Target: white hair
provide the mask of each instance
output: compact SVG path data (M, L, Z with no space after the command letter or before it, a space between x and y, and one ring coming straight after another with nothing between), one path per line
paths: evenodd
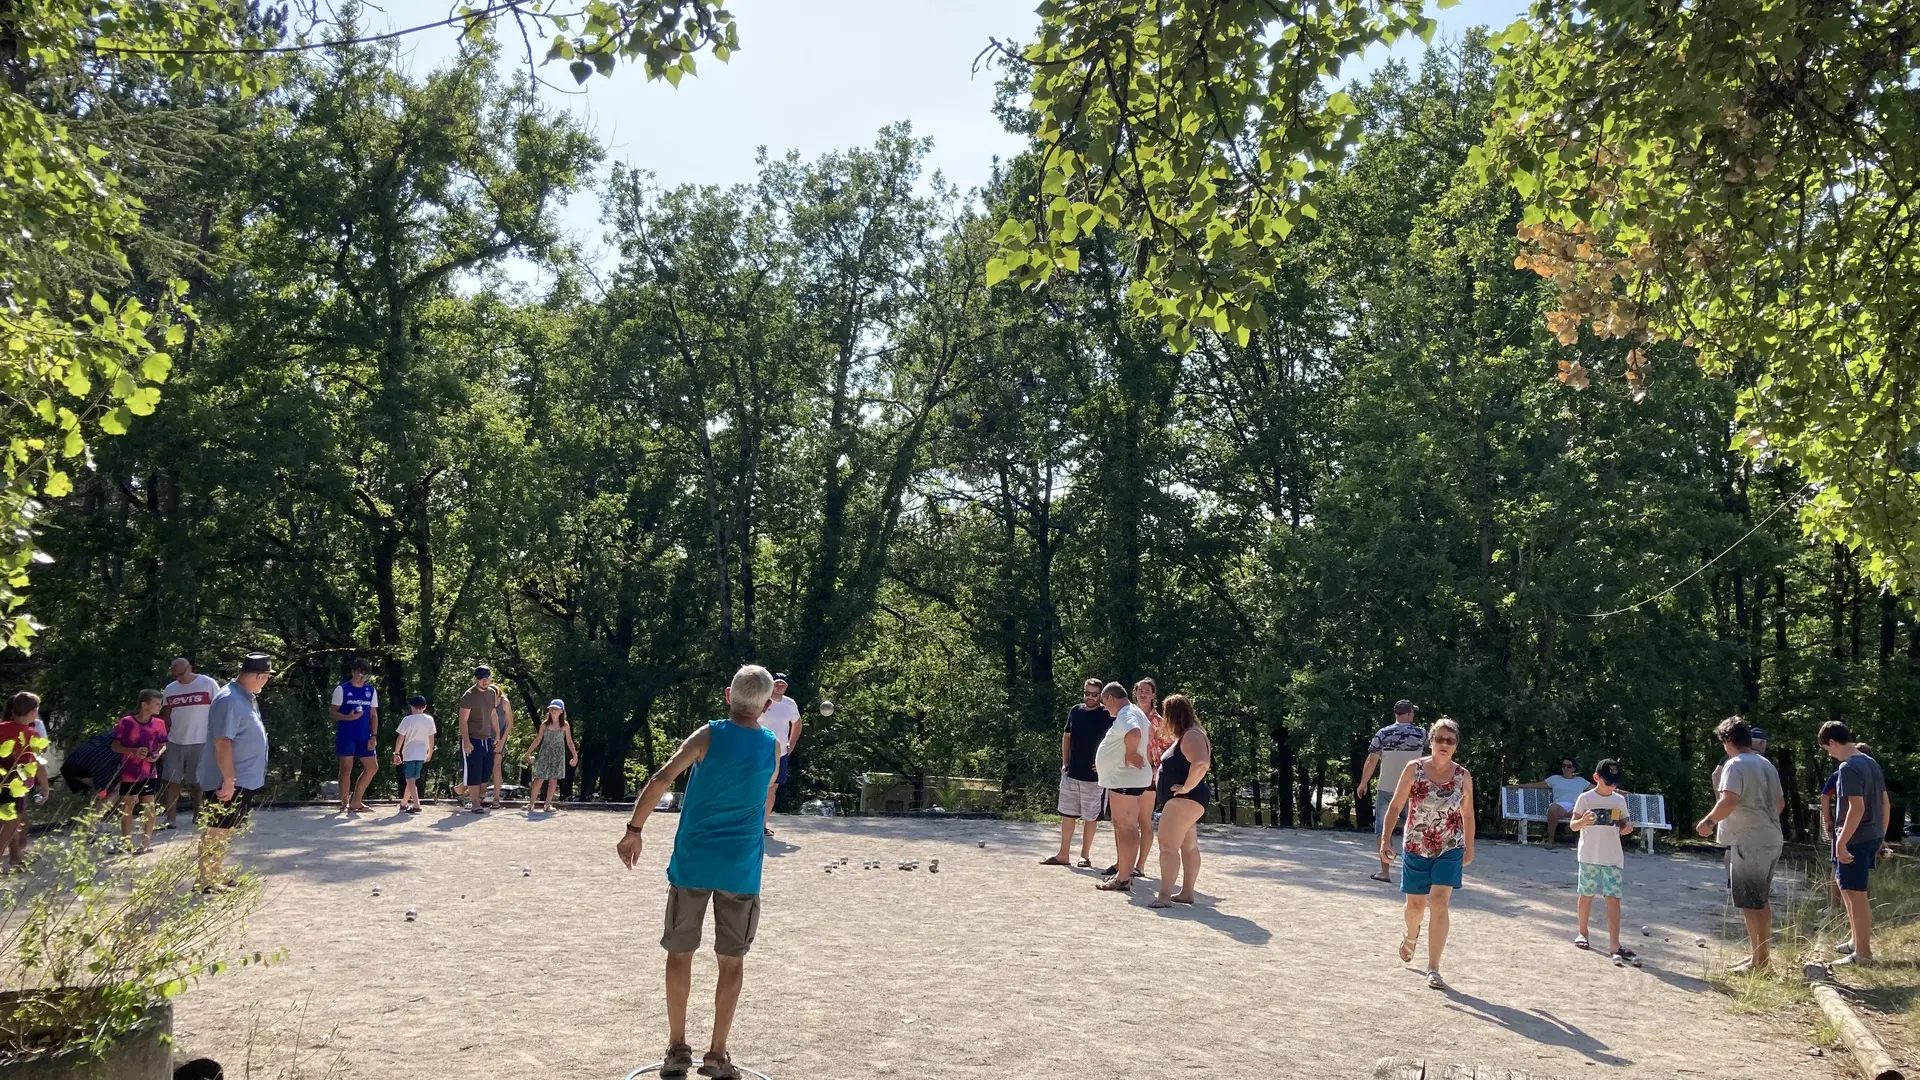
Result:
M750 664L740 667L732 678L730 686L730 712L743 718L758 718L772 696L773 680L771 673L765 667Z

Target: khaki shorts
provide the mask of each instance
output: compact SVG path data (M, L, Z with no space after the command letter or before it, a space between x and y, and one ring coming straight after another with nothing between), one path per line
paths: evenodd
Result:
M715 933L714 950L720 956L743 956L749 951L756 935L760 911L760 895L670 886L665 915L665 929L661 941L662 948L671 953L691 953L697 951L701 942L704 917L710 898L714 912Z
M196 786L202 760L206 747L206 743L188 744L169 744L161 757L159 765L160 779L167 783Z

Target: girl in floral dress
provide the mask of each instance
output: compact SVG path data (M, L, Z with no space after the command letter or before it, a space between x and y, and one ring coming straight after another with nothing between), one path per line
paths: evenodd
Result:
M1398 949L1402 962L1412 962L1424 916L1429 924L1427 982L1432 989L1447 989L1439 969L1450 924L1449 904L1452 891L1462 885L1463 869L1473 861L1475 838L1471 774L1453 759L1461 738L1458 724L1445 716L1435 722L1429 734L1430 755L1416 759L1400 778L1389 811L1388 820L1397 820L1404 806L1408 812L1404 833L1405 864L1401 875L1406 929ZM1383 861L1390 859L1390 832L1382 832L1379 851Z

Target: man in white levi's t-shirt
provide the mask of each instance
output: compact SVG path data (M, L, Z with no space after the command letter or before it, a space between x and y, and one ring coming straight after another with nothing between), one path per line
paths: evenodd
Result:
M779 757L774 786L769 790L766 806L766 815L770 818L776 794L780 786L790 783L790 757L801 732L802 723L798 704L787 695L788 681L784 673L774 675L773 696L760 719L761 726L771 731L779 743ZM771 829L763 826L766 836L773 835Z
M168 749L160 761L160 777L164 784L164 829L174 829L182 788L192 788L194 809L197 814L202 794L197 779L206 744L208 717L214 696L221 688L217 681L195 671L192 662L184 657L176 657L170 664L171 681L164 689L161 716L168 726Z
M1594 775L1595 788L1577 795L1568 825L1578 835L1577 921L1576 947L1588 950L1589 917L1594 896L1606 898L1610 940L1610 953L1616 965L1640 966L1639 957L1620 943L1621 902L1625 861L1622 838L1632 832L1627 799L1618 789L1622 771L1616 761L1609 759L1599 762Z

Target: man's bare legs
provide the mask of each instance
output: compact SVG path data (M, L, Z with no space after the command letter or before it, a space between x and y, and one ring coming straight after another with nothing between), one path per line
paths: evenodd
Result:
M1133 869L1138 858L1140 844L1138 802L1141 796L1128 796L1115 791L1108 794L1116 846L1116 884L1125 884L1130 882Z
M1056 858L1063 865L1069 861L1074 830L1077 822L1082 826L1082 837L1080 849L1080 855L1082 863L1091 862L1091 851L1098 823L1097 819L1082 819L1071 817L1062 817L1060 844Z
M1154 806L1157 796L1151 788L1139 799L1140 805L1139 820L1140 850L1135 863L1135 875L1144 874L1148 866L1147 859L1153 847L1155 830L1154 813Z
M338 756L338 786L339 812L347 812L357 800L353 794L353 768L355 759L352 755Z
M708 1057L727 1054L727 1041L743 985L744 957L717 955L718 975L716 986L713 1027ZM693 953L668 953L665 976L670 1047L687 1045L687 1012L691 989Z
M367 809L364 799L365 794L378 767L377 757L363 757L357 758L360 764L359 777L353 788L352 795L351 809L363 811Z
M1871 909L1869 893L1865 891L1842 890L1841 894L1850 928L1854 962L1864 962L1872 959L1871 939Z
M687 1045L686 1030L686 1018L691 986L692 953L668 953L665 979L669 1028L669 1047Z
M1771 913L1770 906L1756 909L1741 909L1750 942L1750 957L1748 965L1754 971L1764 970L1768 966L1770 959Z
M718 963L713 1029L708 1057L727 1055L727 1039L743 986L744 956L715 955Z

